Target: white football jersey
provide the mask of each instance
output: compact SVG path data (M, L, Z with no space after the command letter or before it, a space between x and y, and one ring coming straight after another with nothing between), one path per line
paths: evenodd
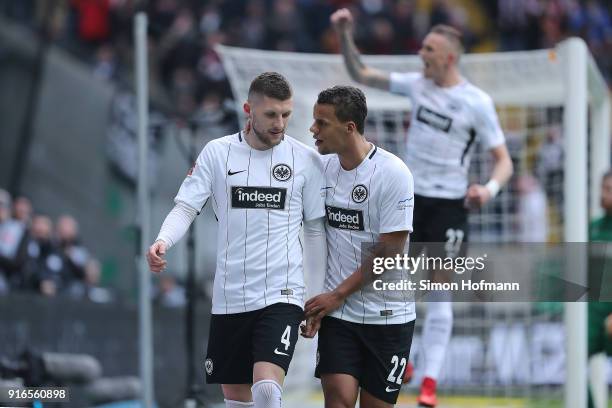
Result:
M337 154L325 156L326 201L326 231L328 246L328 266L324 286L326 291L334 290L339 284L353 273L361 264L362 243L376 243L380 234L398 231L412 231L413 199L413 178L407 166L396 156L374 145L361 164L349 172L342 168ZM365 324L393 324L406 323L415 319L415 305L408 293L404 292L374 291L372 284L366 284L364 288L350 295L339 309L329 315L343 320ZM408 274L397 271L385 271L385 282L398 281L409 278Z
M211 141L204 148L175 198L175 202L182 202L199 211L210 199L219 224L217 239L217 257L212 304L212 314L228 314L245 312L260 309L275 303L289 303L303 307L305 291L302 263L302 247L298 237L302 221L324 217L324 203L322 161L319 155L311 148L286 135L280 144L268 150L261 151L251 148L242 135L238 133Z
M411 124L408 132L405 161L413 173L415 181L415 193L422 196L450 199L457 199L465 196L468 184L468 172L471 155L475 141L482 143L486 150L505 144L504 138L492 100L486 93L465 80L455 86L446 88L437 86L432 80L423 77L422 73L390 73L390 91L408 96L412 102Z

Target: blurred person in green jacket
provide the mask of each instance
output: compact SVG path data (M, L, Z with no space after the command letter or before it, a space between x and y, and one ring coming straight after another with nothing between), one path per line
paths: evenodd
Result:
M612 356L612 302L590 301L588 305L588 353L592 370L597 363L591 358L603 352L608 356ZM592 221L589 227L589 238L591 242L612 242L612 170L608 170L602 178L601 191L601 206L606 213L601 217ZM605 373L606 358L598 362L604 366L600 370L600 375L591 375L591 386L589 390L589 408L599 408L594 403L594 395L598 393L595 388L602 389L605 396L607 385L607 377ZM601 278L597 278L594 274L590 273L590 288L594 285L602 286L606 281L607 268L603 268ZM605 263L596 268L604 267Z

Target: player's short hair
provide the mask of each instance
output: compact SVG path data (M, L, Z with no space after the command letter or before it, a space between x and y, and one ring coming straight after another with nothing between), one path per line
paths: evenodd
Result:
M365 126L365 121L367 114L367 109L366 98L364 94L360 89L350 86L336 86L323 90L318 94L317 104L326 104L334 106L335 114L338 119L344 122L353 121L359 133L363 135Z
M606 172L602 177L602 183L606 181L608 178L612 178L612 169L610 169L606 171Z
M285 77L276 72L264 72L256 77L250 84L248 95L249 97L254 93L283 101L290 99L292 96L292 89Z
M449 25L441 24L437 24L430 29L430 33L435 33L444 36L451 44L456 51L459 57L464 51L463 37L461 32L455 28Z

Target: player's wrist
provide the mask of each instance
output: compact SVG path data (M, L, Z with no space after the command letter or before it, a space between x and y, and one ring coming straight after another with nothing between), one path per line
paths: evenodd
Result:
M346 296L342 291L340 288L335 288L331 293L331 294L337 301L342 302L346 297Z
M494 198L499 192L501 188L500 184L495 180L494 179L490 179L485 185L484 187L486 188L490 195L490 198Z
M167 250L171 245L169 243L167 238L159 237L155 240L154 244L155 243L162 243L166 248Z

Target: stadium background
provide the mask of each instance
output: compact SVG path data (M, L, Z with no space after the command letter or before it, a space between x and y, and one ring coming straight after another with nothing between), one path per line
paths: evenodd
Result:
M79 248L87 249L88 260L64 272L56 283L56 290L34 286L8 284L0 297L0 355L14 359L25 349L93 354L100 360L105 376L138 375L136 315L137 281L135 262L137 247L135 184L136 168L136 109L134 104L132 18L136 10L146 10L149 17L149 53L151 80L150 177L152 188L152 229L156 232L190 163L190 151L198 151L206 141L238 130L239 112L235 112L230 87L214 45L221 44L268 50L337 53L339 47L327 21L330 13L340 6L350 6L357 16L357 42L364 54L414 54L429 26L444 22L463 29L469 53L549 48L570 35L584 38L608 82L612 77L612 26L610 5L606 1L487 0L439 1L354 1L278 0L272 1L90 0L4 0L0 2L0 136L0 187L31 201L34 214L44 214L55 220L67 213L79 223ZM481 351L483 347L473 336L462 337L459 330L451 350L445 391L449 394L520 397L533 393L551 396L546 404L555 405L561 394L559 386L563 381L563 335L556 308L552 305L541 350L548 358L537 388L523 379L517 354ZM185 358L183 326L187 262L185 240L169 254L170 278L155 281L155 359L157 403L171 407L184 396ZM197 267L199 303L198 350L204 349L214 253L214 221L208 210L197 222ZM486 338L515 338L516 353L524 349L520 327L510 325ZM465 352L484 360L481 373L462 370ZM457 318L470 332L479 316L471 309ZM219 400L217 387L205 387L207 401ZM555 148L543 154L532 155L555 163ZM163 373L174 372L170 381Z

